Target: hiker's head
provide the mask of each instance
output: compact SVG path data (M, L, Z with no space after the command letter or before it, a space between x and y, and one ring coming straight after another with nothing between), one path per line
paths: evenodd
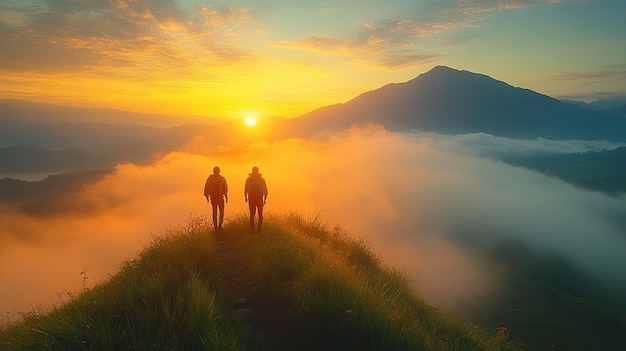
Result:
M258 167L254 166L252 169L252 174L258 174L259 170Z
M216 166L213 168L213 173L216 174L220 174L220 168Z

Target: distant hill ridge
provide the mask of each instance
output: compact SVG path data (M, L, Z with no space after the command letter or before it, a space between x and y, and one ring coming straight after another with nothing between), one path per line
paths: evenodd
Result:
M144 162L152 160L153 155L167 152L184 145L195 136L204 136L215 144L227 147L242 147L260 139L268 141L293 137L310 137L325 131L332 133L357 125L377 123L389 130L402 132L419 131L447 134L485 133L496 136L527 139L544 138L554 140L602 140L626 143L626 112L622 109L604 110L558 100L531 90L515 87L485 75L439 66L404 83L392 83L364 93L345 103L323 107L293 119L265 118L262 122L263 126L253 133L242 133L239 121L232 120L213 124L184 124L167 128L150 126L151 117L160 122L160 117L108 109L81 109L11 100L0 100L0 168L5 176L33 171L40 172L58 172L62 170L84 170L87 163L100 170L120 162ZM44 162L39 161L50 150L57 150L56 156ZM74 159L80 153L80 160Z
M63 106L52 104L11 99L0 100L0 126L19 122L23 124L46 124L79 123L136 124L157 127L169 127L185 123L197 123L201 121L207 124L213 124L218 121L213 117L193 116L169 116L158 114L133 112L109 108L86 108Z
M297 123L303 128L317 129L332 128L344 128L350 125L371 122L379 123L389 130L398 131L416 130L449 134L458 134L482 132L497 136L516 138L535 138L540 137L557 140L569 139L626 141L626 119L603 111L593 110L563 102L531 90L515 87L482 74L458 70L443 66L439 66L407 82L389 84L375 90L364 93L345 103L325 107L303 115Z
M540 137L555 140L573 139L588 140L626 141L626 114L622 107L610 110L590 108L586 105L564 102L528 89L519 88L485 75L443 66L438 66L405 83L392 83L362 94L347 102L323 107L293 119L267 118L266 138L301 136L309 136L324 130L342 130L354 124L377 123L392 131L410 131L415 130L448 134L461 134L482 132L496 136L531 139ZM96 122L125 123L117 128L110 126L111 140L115 140L121 129L129 129L133 124L163 125L164 117L109 109L84 109L65 107L14 100L0 100L0 137L13 140L23 134L26 140L45 139L40 133L28 133L27 128L42 128L41 123L56 124L69 122L87 124ZM221 142L228 143L229 139L219 138L224 134L232 136L233 121L217 123L215 119L204 119L211 127L198 125L188 128L176 130L185 135L212 133ZM102 126L74 125L64 124L67 129L81 128L92 134L91 129L102 132ZM42 146L13 141L4 145ZM62 137L71 140L73 134L79 138L79 134L72 131Z

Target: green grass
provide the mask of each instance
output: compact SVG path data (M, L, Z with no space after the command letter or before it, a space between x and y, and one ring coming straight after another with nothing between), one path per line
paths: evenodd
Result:
M165 235L157 237L136 259L123 263L118 272L107 281L91 289L72 295L71 299L47 314L31 313L19 322L0 331L0 349L5 350L359 350L517 350L516 343L508 341L504 333L489 335L479 327L442 314L414 294L404 273L383 267L379 259L364 242L353 239L339 227L329 229L315 218L307 219L294 213L267 216L263 234L248 234L248 219L240 214L228 222L223 233L213 233L201 218L191 220L187 226L170 229Z

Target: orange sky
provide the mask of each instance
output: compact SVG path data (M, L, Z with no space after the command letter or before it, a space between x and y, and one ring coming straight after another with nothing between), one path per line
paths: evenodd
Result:
M407 81L439 64L489 75L512 84L556 97L587 100L626 95L626 46L623 36L626 30L626 3L606 0L584 1L579 0L455 1L398 0L391 3L381 0L312 2L308 1L195 0L135 1L7 0L0 3L0 98L12 98L82 107L109 107L139 112L242 118L249 110L264 115L294 117L326 105L344 102L362 93L389 83Z

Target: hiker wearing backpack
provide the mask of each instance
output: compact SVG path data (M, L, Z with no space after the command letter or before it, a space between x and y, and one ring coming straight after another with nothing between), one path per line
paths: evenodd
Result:
M244 191L245 201L248 202L250 213L250 223L251 233L255 233L255 215L257 211L259 218L258 221L258 227L257 231L259 234L262 230L263 214L263 209L268 193L265 180L258 171L258 167L254 166L252 170L245 182L245 187Z
M225 202L228 203L228 189L226 180L220 173L220 168L216 166L213 170L213 174L208 177L205 183L204 191L204 195L208 202L210 198L212 209L212 217L215 230L222 230L222 226L224 218L224 212ZM217 216L219 210L219 223Z

